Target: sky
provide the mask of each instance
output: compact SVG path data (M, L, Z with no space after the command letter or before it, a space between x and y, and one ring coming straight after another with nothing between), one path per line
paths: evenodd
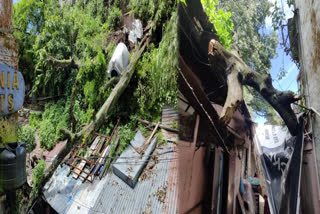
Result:
M299 71L297 67L293 61L291 60L290 56L287 56L282 47L278 43L277 51L276 49L277 55L278 56L271 60L272 66L270 72L273 79L276 80L280 69L282 67L288 72L286 76L282 79L278 81L274 81L274 87L275 87L280 90L290 90L294 92L298 91L297 85L297 81L296 81ZM283 4L283 8L285 15L287 20L293 17L293 6L289 7L286 2L288 2L285 0L281 0ZM266 26L267 28L271 28L272 22L271 17L266 18ZM279 1L278 4L281 8L282 6L282 5ZM274 3L275 0L270 1ZM279 37L279 43L280 43L281 42Z
M273 86L277 89L282 91L285 90L289 90L294 92L297 93L298 89L297 82L297 78L299 71L299 70L293 61L292 61L290 56L287 56L280 44L280 34L279 37L279 42L278 46L276 50L276 57L274 57L271 61L272 66L270 72L271 76L273 80ZM278 0L278 6L282 8L283 3L283 9L287 20L288 19L293 17L293 7L289 8L286 0L280 0L279 2ZM279 72L281 67L283 67L287 72L287 74L280 80L278 80L277 76ZM266 20L266 26L267 30L271 30L272 25L272 21L271 17L267 17ZM261 124L267 121L265 119L261 117L256 117L254 121ZM275 3L275 0L269 0L270 2ZM279 31L278 34L280 33Z

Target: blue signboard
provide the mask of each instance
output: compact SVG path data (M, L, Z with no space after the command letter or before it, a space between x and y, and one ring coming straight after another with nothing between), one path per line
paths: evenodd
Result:
M15 70L0 62L0 116L7 115L16 112L21 109L22 106L24 102L25 89L25 85L23 77L21 73L21 72Z

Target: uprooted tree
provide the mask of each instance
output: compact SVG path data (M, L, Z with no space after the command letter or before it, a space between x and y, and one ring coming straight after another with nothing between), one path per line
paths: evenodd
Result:
M205 94L210 94L209 100L218 104L223 105L223 109L217 124L228 125L234 112L243 102L243 95L242 86L246 85L251 87L264 97L273 108L277 111L284 121L292 135L296 135L297 126L298 122L295 114L290 104L300 99L293 92L287 91L279 91L273 87L270 74L261 74L255 71L243 62L236 50L228 51L220 44L217 32L204 11L200 0L189 1L185 4L180 3L178 12L179 18L179 48L180 54L184 61L198 79Z
M96 132L102 131L106 134L106 129L112 126L114 121L120 118L124 121L119 130L129 130L128 124L136 125L136 118L140 117L149 121L158 120L163 104L176 105L176 95L177 40L176 31L176 2L163 0L155 2L151 0L140 1L132 0L127 6L126 1L106 1L100 0L95 2L77 1L73 6L66 3L62 6L55 1L48 1L48 5L38 0L26 1L22 0L15 7L15 14L16 36L20 44L19 56L22 70L28 78L28 82L32 88L27 94L41 96L58 96L59 102L63 104L59 111L52 114L47 115L46 110L42 115L41 123L45 121L47 126L54 126L53 135L44 134L53 141L69 139L60 151L34 187L30 196L28 207L30 208L46 183L50 179L54 172L72 150L81 144L85 146L90 144ZM129 64L120 77L108 79L106 74L107 66L116 45L121 41L129 46L128 36L121 22L121 18L126 19L139 18L143 24L143 36L134 49L130 48L130 60ZM125 140L129 144L128 132L124 132L121 140ZM38 124L40 131L46 132L46 127ZM50 117L54 119L54 125L51 125ZM124 147L128 144L121 143L120 147ZM56 104L47 104L52 106L56 109ZM55 141L48 149L53 148ZM37 71L31 74L29 70Z

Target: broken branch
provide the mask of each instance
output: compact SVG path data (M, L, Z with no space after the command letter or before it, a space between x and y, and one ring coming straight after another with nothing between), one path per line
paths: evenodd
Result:
M171 132L177 133L180 132L176 129L175 129L162 125L160 122L159 127L162 129L164 129ZM141 119L137 118L138 121L140 122L151 126L154 127L158 124L155 123L152 123L148 121Z
M230 121L233 114L236 109L243 100L242 89L242 85L247 85L253 88L265 98L268 102L280 115L286 124L292 136L295 136L297 132L297 126L298 122L295 114L290 105L301 98L297 96L292 92L288 91L279 91L273 87L271 78L269 74L265 75L259 73L253 70L248 66L236 55L228 51L216 40L212 39L209 43L209 62L215 63L217 61L217 57L225 60L228 67L226 70L226 75L228 87L228 93L220 118L223 124L227 125Z

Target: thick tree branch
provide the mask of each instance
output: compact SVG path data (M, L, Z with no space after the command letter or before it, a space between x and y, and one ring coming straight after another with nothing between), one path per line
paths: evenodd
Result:
M73 58L60 60L55 58L51 56L48 56L47 59L47 61L58 67L65 68L65 67L69 67L79 69L81 66L81 64L75 61Z
M142 41L140 46L138 46L128 66L122 75L117 84L113 89L110 95L100 109L97 114L94 120L92 121L79 132L77 133L73 133L65 129L61 129L60 132L64 134L68 141L65 145L57 155L55 159L49 168L45 172L40 181L37 187L35 187L32 194L31 194L28 206L29 210L32 204L38 195L36 191L40 192L45 184L51 177L57 168L62 162L68 153L80 143L86 143L91 137L94 133L94 131L100 128L111 109L113 108L124 91L128 85L132 77L137 63L142 54L145 50L149 43L149 37L147 34L147 38Z
M219 40L214 28L210 23L202 7L200 0L194 0L184 4L179 4L178 15L179 13L179 29L178 33L180 42L179 49L181 55L184 61L200 82L203 90L206 94L210 94L210 101L224 106L220 119L223 125L228 124L232 117L232 114L243 100L242 89L242 85L247 85L253 88L264 97L279 114L287 125L289 130L292 135L296 135L297 120L295 114L289 105L300 98L296 96L291 92L287 91L282 92L275 89L272 85L272 81L270 75L264 75L252 70L250 67L245 64L237 54L226 50L220 45Z
M216 40L211 40L208 45L209 49L208 54L209 58L209 62L216 63L217 59L226 61L228 66L224 78L227 78L228 89L228 93L220 119L224 124L228 124L230 121L233 113L237 107L243 101L242 90L242 85L247 85L253 88L265 98L273 108L277 111L284 121L292 135L296 135L296 131L298 122L295 114L291 107L291 104L300 99L300 98L290 91L279 91L273 87L270 75L263 75L253 70L248 66L236 55L228 51Z

